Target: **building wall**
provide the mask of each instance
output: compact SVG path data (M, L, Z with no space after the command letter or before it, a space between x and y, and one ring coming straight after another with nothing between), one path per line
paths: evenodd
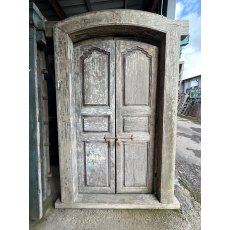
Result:
M187 89L191 88L192 87L196 87L201 88L201 75L197 75L199 76L188 79L182 81L181 86L181 93L186 93Z

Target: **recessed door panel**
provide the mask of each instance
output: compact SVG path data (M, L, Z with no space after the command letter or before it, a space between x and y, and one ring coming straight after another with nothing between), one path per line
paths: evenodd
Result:
M128 106L131 105L148 105L149 103L149 81L151 77L151 56L147 54L144 50L139 47L133 47L130 49L125 50L127 51L120 54L122 55L123 69L123 81L124 87L123 85L124 93L124 105Z
M147 167L148 143L124 143L123 152L123 158L124 164L122 170L124 182L124 187L128 188L137 187L141 188L142 187L147 187L147 175L148 177Z
M147 116L123 116L123 132L148 132L149 128L149 117Z
M82 64L82 69L83 73L82 74L83 80L82 85L83 89L82 93L83 101L83 105L108 105L109 99L109 84L108 86L109 78L109 70L110 62L109 53L104 50L97 47L93 47L87 50L89 51L84 54L86 55L81 56Z
M82 116L83 130L83 132L109 132L109 116Z
M101 142L84 142L84 157L85 167L84 165L85 171L85 184L86 186L99 187L109 187L110 181L110 174L109 169L110 171L109 163L110 159L110 152L109 143Z

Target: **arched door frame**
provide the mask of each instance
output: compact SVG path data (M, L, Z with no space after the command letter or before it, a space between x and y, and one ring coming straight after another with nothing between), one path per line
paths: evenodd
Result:
M55 24L54 31L55 65L56 79L58 129L59 147L60 172L61 188L61 203L56 207L68 207L64 204L72 204L76 202L79 196L77 191L78 185L77 178L73 176L77 170L76 155L74 154L76 147L76 139L74 131L74 102L72 83L74 75L72 65L74 44L85 39L94 38L105 36L131 36L147 43L153 43L158 45L159 49L159 63L157 93L156 130L156 145L155 149L157 169L156 174L157 179L156 190L156 196L159 202L161 208L174 208L179 206L174 197L174 183L176 140L177 100L179 68L180 42L188 33L188 23L185 21L172 20L159 15L147 12L135 10L108 10L104 11L92 12L68 18ZM67 98L62 101L61 98Z

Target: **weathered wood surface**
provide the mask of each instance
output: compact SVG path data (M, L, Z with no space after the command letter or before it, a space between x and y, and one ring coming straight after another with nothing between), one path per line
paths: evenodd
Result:
M155 37L154 35L146 31L149 31L148 28L144 29L143 28L141 29L137 27L135 28L130 29L129 27L125 26L123 27L126 29L122 29L122 27L109 27L105 26L104 31L100 33L100 30L95 30L94 32L95 36L113 36L117 34L115 33L123 34L127 36L135 35L137 37L142 38L146 38L146 36ZM45 35L48 39L53 37L53 33L54 27L58 22L59 21L45 21L44 23L45 31ZM176 21L180 24L181 30L180 35L180 39L181 41L185 39L189 34L189 21ZM80 31L79 34L75 34L71 36L74 36L76 41L90 38L88 31Z
M111 26L118 25L124 25L124 27L128 25L134 27L130 32L131 34L134 33L137 28L135 28L137 25L142 27L143 38L145 36L145 32L148 28L157 30L155 32L156 34L159 29L159 31L166 32L168 28L172 26L176 26L180 31L181 40L182 40L189 35L189 20L174 20L164 17L160 15L148 12L135 10L130 10L115 9L117 10L112 10L93 12L88 13L77 16L70 17L62 22L54 21L46 21L44 25L45 29L45 33L47 37L53 37L53 31L54 25L62 29L72 37L73 37L73 41L77 41L83 39L79 37L81 37L88 28L93 28L98 26L102 27L106 27L103 32L103 36L108 36L115 35L116 31L113 35L108 33L112 30ZM84 39L90 38L90 33L86 32ZM118 28L120 33L123 31L122 28ZM125 29L128 30L127 26ZM154 36L153 34L149 36ZM82 30L84 27L84 31Z
M161 159L160 166L161 164L160 187L159 198L162 203L172 203L174 198L174 181L175 165L176 143L176 133L177 111L178 82L179 72L179 66L180 44L180 33L177 31L172 29L168 32L168 36L166 38L165 60L164 85L163 96L164 98L162 119L162 131L163 129L162 138L162 150Z
M72 76L78 72L73 70L72 62L73 46L75 42L89 38L109 35L114 36L118 35L135 36L139 39L159 47L159 69L157 79L156 122L155 155L154 163L155 167L151 167L157 174L157 181L154 185L159 201L163 204L172 204L174 201L174 192L173 187L174 175L176 124L177 92L176 94L178 77L179 55L179 42L182 35L188 32L186 24L180 21L171 20L151 13L129 10L109 10L107 11L94 12L75 17L72 17L58 23L54 26L55 52L55 64L57 81L61 80L58 85L57 90L59 143L62 198L62 203L72 203L80 197L77 190L78 179L75 175L77 169L76 158L76 142L74 130L74 125L79 125L82 120L76 119L74 110L75 100L75 88L77 79ZM152 97L141 99L139 97L129 98L128 93L124 101L121 100L123 104L122 115L127 116L136 116L134 111L138 111L138 116L149 117L153 112L149 107L151 103ZM81 108L81 116L99 116L110 115L110 109L106 107L107 102L104 97L100 104L96 106L86 105ZM137 143L142 143L139 148L144 150L144 143L153 143L151 136L148 132L134 132L133 139ZM97 141L101 137L101 133L95 133L90 136L92 141ZM87 134L81 137L83 141L87 141ZM126 138L130 137L131 132L127 132ZM135 183L131 179L128 183ZM151 125L154 123L148 118ZM136 94L141 94L138 90ZM122 132L125 128L121 127ZM125 107L123 102L127 103ZM129 102L134 105L128 105ZM107 183L104 179L103 183Z
M44 153L44 147L43 128L43 120L44 120L42 108L42 102L43 104L42 97L42 83L43 79L42 70L44 67L44 54L42 50L37 50L37 76L38 82L37 80L38 94L38 99L39 117L39 121L38 119L39 124L40 136L39 134L40 144L40 152L41 162L40 160L41 167L41 171L42 189L42 196L45 201L46 198L46 189L47 185L46 180L46 156Z
M55 204L55 208L76 208L99 209L178 209L180 208L180 204L176 198L174 198L173 202L169 204L164 204L159 202L155 196L151 194L83 194L79 194L75 203L67 204L60 202L60 199L57 200Z
M74 49L74 63L76 63L74 69L76 76L76 83L75 87L76 91L76 125L77 141L76 154L78 158L79 193L115 193L115 145L114 140L110 142L106 142L104 138L106 134L115 137L115 44L114 40L103 40L98 39L84 42L78 45Z
M151 56L144 50L143 50L138 46L133 45L130 50L127 49L123 51L118 52L123 52L122 57L123 61L119 62L120 65L124 65L123 73L124 95L124 102L123 102L125 106L149 105L149 99L150 95L149 94L151 82L150 84L150 78L151 72L150 74ZM129 43L127 41L127 46Z
M57 23L54 27L60 28L64 32L70 35L71 39L75 42L79 40L81 34L86 33L84 39L89 38L90 34L87 29L99 28L97 29L100 30L104 27L108 28L103 30L104 36L115 35L113 34L107 34L114 26L127 26L130 28L132 28L130 33L135 33L136 27L142 28L143 33L149 29L155 31L155 34L158 34L158 31L162 33L166 33L170 28L174 28L178 31L179 29L180 36L186 36L189 34L188 25L188 21L184 21L174 20L164 17L160 15L148 12L136 10L131 10L118 9L114 10L109 10L92 12L78 16L74 16L62 21ZM122 32L122 27L118 28L120 33ZM148 36L154 36L154 34Z
M92 117L88 116L83 116L82 125L83 126L82 129L83 132L109 132L109 116L100 116Z
M44 49L38 49L37 44L41 42L37 37L38 32L35 29L36 35L34 43L35 43L36 52L33 51L30 45L30 66L31 70L30 83L30 91L31 89L30 98L30 116L34 116L33 123L30 119L30 126L34 128L30 130L30 172L30 192L33 193L30 197L31 209L31 219L40 219L45 209L44 207L47 200L51 192L50 184L48 180L48 175L50 171L49 153L49 149L48 118L48 113L47 90L46 85L44 82L44 74L43 72L46 67ZM31 151L34 144L36 147L36 152ZM37 140L35 141L32 136L36 135ZM39 199L38 203L35 203L37 199ZM39 193L38 198L35 196ZM32 64L32 62L36 62L36 64ZM30 28L31 33L33 28ZM35 95L31 96L33 92ZM36 78L33 81L32 78ZM36 214L33 212L39 212ZM34 55L32 58L32 53ZM33 171L36 170L36 173ZM34 85L33 87L32 81ZM35 104L36 109L34 107ZM31 110L35 109L35 111Z
M38 49L37 52L37 67L38 89L39 110L40 114L39 118L40 134L40 144L41 166L42 189L43 205L45 205L44 203L50 195L51 193L51 189L49 179L50 170L49 149L49 131L48 110L48 106L47 89L46 80L44 80L44 76L46 69L45 54L44 49Z
M46 20L45 18L37 7L33 2L30 2L29 5L30 5L29 16L29 23L35 27L36 28L42 30L45 28L44 24Z
M156 84L158 55L158 48L150 45L139 42L117 39L116 42L116 135L122 138L121 139L121 143L116 146L116 167L117 189L117 193L152 193L153 171L153 160L155 117ZM127 127L127 119L137 123ZM124 137L130 136L132 134L134 138L133 140L122 139ZM143 126L143 120L149 122ZM146 131L139 132L138 130L145 129ZM128 127L128 136L126 130Z
M130 143L123 143L124 152L123 153L124 168L122 169L123 171L121 172L124 180L123 182L123 186L129 190L126 192L130 193L135 192L142 193L142 192L147 193L152 193L151 182L150 185L148 179L152 181L153 177L152 173L148 175L148 160L152 161L151 156L149 160L148 158L149 152L149 148L148 143L132 143L128 142ZM149 170L151 173L152 171L153 170ZM117 191L120 192L125 192L123 191Z
M44 45L46 45L46 41L45 36L43 31L37 31L36 33L36 37L37 43Z
M36 28L33 27L29 29L29 46L30 50L29 55L29 66L30 70L29 75L29 112L30 110L29 117L29 172L30 170L29 177L29 183L30 187L29 192L29 210L30 218L35 220L41 218L43 213L42 202L42 190L41 167L40 142L40 131L39 120L40 112L39 108L38 89L37 63L37 53L36 32Z
M51 194L51 187L50 183L49 178L51 174L50 167L50 163L49 144L49 125L48 106L48 99L47 88L47 84L46 80L43 80L42 83L42 91L41 89L42 94L42 98L41 99L42 103L42 107L43 125L43 133L42 131L43 139L43 151L44 157L45 163L44 161L45 169L44 168L45 172L46 190L46 195L48 198ZM46 60L44 59L43 59L44 61ZM44 53L43 54L44 56ZM45 62L44 63L45 65Z
M142 114L142 117L134 116L123 116L123 132L148 132L149 130L149 117L147 116L143 116Z
M30 194L30 219L35 220L40 219L46 210L48 202L48 198L51 192L50 184L48 180L48 175L50 170L49 155L49 148L48 144L49 140L48 127L48 113L46 89L46 85L44 85L44 75L46 67L44 46L46 43L45 37L43 32L45 19L34 3L30 3L30 12L29 49L29 66L30 70L29 74L29 95L30 119L29 126L30 138L29 153L30 157L29 164L30 172L29 176L30 188L29 190ZM42 99L46 96L46 100Z
M44 25L45 31L45 36L48 38L52 38L53 36L54 30L53 32L54 25L59 21L45 21Z
M77 171L76 145L75 128L75 87L74 89L75 84L73 76L72 62L73 60L73 44L68 35L58 29L55 32L55 39L54 43L55 51L55 62L56 84L57 115L58 125L59 158L60 164L60 170L61 196L62 202L67 203L71 203L75 201L78 190L76 173Z

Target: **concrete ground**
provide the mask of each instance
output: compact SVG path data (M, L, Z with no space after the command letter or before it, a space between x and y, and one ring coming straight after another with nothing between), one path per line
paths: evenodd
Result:
M33 230L112 230L175 230L196 230L200 229L200 186L201 154L200 144L201 140L201 125L197 122L180 117L178 117L177 138L176 172L175 189L175 194L181 205L181 210L103 210L81 209L54 209L52 205L41 220L30 224L30 229ZM58 170L54 168L52 186L55 192L54 197L58 195L60 190L59 185L55 181L55 177L58 178Z

